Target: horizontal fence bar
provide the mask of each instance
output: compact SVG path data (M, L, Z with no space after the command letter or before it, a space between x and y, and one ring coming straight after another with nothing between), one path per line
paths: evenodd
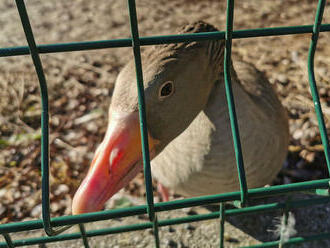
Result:
M125 39L102 40L96 41L74 42L68 43L46 44L37 46L39 54L79 51L109 48L122 47L131 47L132 43L131 38ZM174 43L181 42L188 42L204 40L210 40L225 39L225 34L224 30L219 32L200 33L188 34L183 34L160 36L140 37L140 46ZM282 27L264 28L241 30L237 30L233 31L232 38L234 39L258 37L286 35L300 34L313 33L313 25L303 25L301 26L290 26ZM21 55L28 55L29 51L28 46L21 46L17 47L0 48L0 57L16 56ZM330 24L322 24L320 32L330 31Z
M85 237L91 237L125 232L142 230L146 229L150 229L154 226L152 222L146 222L137 224L114 227L101 229L97 230L93 230L85 232ZM259 212L272 211L279 210L287 207L286 203L280 203L276 202L278 203L273 203L260 205L237 209L229 209L225 210L225 216L232 216L243 215L251 214ZM81 239L82 237L81 233L74 233L70 234L61 234L56 236L46 237L40 237L21 240L16 240L12 243L16 246L33 245L43 243L55 242L69 240L77 239ZM189 216L178 218L168 219L159 221L159 226L161 227L171 225L181 224L214 219L219 218L220 212L216 211L211 213L198 215ZM315 199L299 200L290 202L290 208L298 208L307 207L313 205L325 204L330 202L330 197L320 197ZM7 247L5 242L0 243L0 248ZM66 218L64 217L60 217L61 219ZM323 238L327 238L327 236Z
M291 245L303 243L308 242L316 241L324 239L329 239L330 237L330 233L321 233L323 234L318 234L314 235L297 237L291 238L286 241L282 247L296 247L294 246L289 246ZM279 241L274 241L270 242L266 242L261 244L243 247L240 248L262 248L275 247L279 247Z
M53 218L51 220L53 226L63 226L104 220L131 216L145 214L147 213L147 205L142 205L140 206L134 206L129 208L115 209L97 212L71 216L64 216ZM317 180L305 182L284 185L280 185L260 188L250 189L248 190L249 198L257 198L289 193L313 190L320 188L329 188L329 179L323 179L321 180ZM156 203L155 206L155 211L157 212L204 205L237 200L240 200L240 192L233 192L231 193L227 193L216 195L204 196L166 202ZM0 225L0 234L32 230L43 228L42 220L35 220L31 221L19 222L4 224ZM238 209L243 213L245 208Z

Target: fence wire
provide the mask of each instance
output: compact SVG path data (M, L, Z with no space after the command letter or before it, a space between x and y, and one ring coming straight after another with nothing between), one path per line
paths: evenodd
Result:
M42 219L0 225L0 233L6 241L0 243L0 247L16 247L77 239L81 239L84 247L89 248L88 239L89 237L148 229L153 229L155 247L160 247L159 232L159 227L219 218L220 226L220 247L224 247L225 217L254 213L306 207L330 202L329 191L329 178L305 182L251 189L247 187L233 95L231 87L230 69L231 49L232 39L312 33L308 59L308 69L310 87L316 113L328 169L330 172L330 149L314 73L314 57L320 32L330 31L330 24L321 24L326 0L319 0L314 25L265 28L242 30L233 30L234 0L227 0L226 31L189 34L143 37L139 37L135 0L128 0L128 6L132 38L109 40L39 45L36 44L25 5L24 0L15 0L26 38L29 46L0 48L0 57L26 55L30 54L39 80L42 103L41 125L42 133L41 145L42 187ZM145 205L103 211L72 216L64 216L51 218L49 199L49 126L47 84L39 54L110 48L117 47L132 47L135 60L139 106L141 137L145 180L147 197ZM148 144L146 114L144 99L142 66L140 46L207 40L220 40L225 39L225 48L224 69L226 93L232 130L240 187L241 191L158 203L154 203L151 179L150 159L148 149ZM158 220L157 212L166 211L209 204L220 203L219 211L210 213L163 220ZM113 227L95 230L85 230L84 223L137 215L148 214L150 220L143 223ZM319 198L303 200L290 200L290 204L284 203L274 203L248 206L249 199L271 196L277 194L285 194L305 191L319 195ZM248 247L274 247L295 244L323 239L330 239L330 233L320 233L322 234L291 238L283 243L281 236L278 241L268 242ZM12 241L10 234L23 231L35 230L43 228L47 236ZM63 232L72 226L78 224L80 232L67 234ZM236 201L238 208L234 209L226 209L224 204L230 201Z

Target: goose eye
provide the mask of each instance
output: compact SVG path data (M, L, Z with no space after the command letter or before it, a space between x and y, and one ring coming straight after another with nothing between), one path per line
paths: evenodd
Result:
M167 97L171 96L174 92L174 85L173 81L168 81L164 83L162 83L164 84L160 87L158 97L159 95L159 99L162 100Z

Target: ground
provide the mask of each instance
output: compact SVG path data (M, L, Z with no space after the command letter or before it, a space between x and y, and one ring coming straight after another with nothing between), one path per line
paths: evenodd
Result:
M51 202L52 216L70 214L71 199L80 182L87 170L94 151L104 135L107 121L107 108L110 102L115 79L119 71L132 56L131 48L116 48L112 49L41 55L48 84L50 114ZM0 58L0 223L41 217L40 186L40 102L38 82L30 56ZM233 53L235 58L250 62L265 73L276 89L283 104L288 111L290 119L290 147L287 160L274 184L280 184L328 177L312 100L309 92L307 70L307 56L310 39L310 34L233 40ZM130 37L127 7L126 1L90 1L86 0L68 1L63 0L53 1L28 0L27 7L37 44L124 38ZM188 22L196 20L204 20L224 31L226 2L213 0L201 1L176 0L168 1L157 1L137 0L137 7L140 35L145 36L168 34L174 34L177 28ZM236 1L235 8L234 29L302 25L313 24L317 1L306 0L246 1ZM330 126L330 48L328 44L330 33L321 33L315 60L315 72L323 110L328 130ZM1 47L27 45L14 1L4 0L0 2ZM141 175L126 188L126 192L138 197L144 196L143 177ZM328 4L325 11L323 22L330 23L330 9Z

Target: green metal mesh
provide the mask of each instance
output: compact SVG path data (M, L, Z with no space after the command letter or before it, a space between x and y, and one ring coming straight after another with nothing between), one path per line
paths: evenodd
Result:
M330 31L330 24L321 24L326 1L319 0L314 25L237 30L233 31L233 24L234 0L227 0L227 19L225 32L215 32L145 37L139 37L135 0L128 0L131 31L132 39L122 39L42 45L36 45L26 9L23 0L15 0L27 41L29 46L20 47L0 48L0 57L24 55L30 54L39 80L42 100L42 114L41 118L42 138L41 142L42 152L42 219L15 223L0 224L0 234L4 236L5 242L0 243L0 247L18 247L66 240L81 239L85 247L89 247L88 242L88 237L153 228L155 247L159 247L159 227L165 226L219 218L220 224L220 247L224 247L224 222L226 217L268 211L283 210L285 214L292 208L298 208L330 202L329 191L329 179L325 179L263 188L247 189L243 160L235 110L234 98L231 87L230 69L231 47L232 39L268 36L286 35L308 33L312 34L309 52L308 63L309 81L328 169L330 172L330 149L315 79L314 70L314 59L318 38L320 32ZM72 216L50 217L49 190L49 152L48 105L47 84L39 54L109 48L116 47L132 47L135 59L142 145L147 201L146 205L137 206ZM150 159L148 149L147 127L145 110L140 46L203 40L219 40L225 38L225 55L224 62L225 84L234 144L240 187L240 191L222 194L198 197L154 204L151 180ZM215 212L178 218L161 220L157 220L157 212L215 203L220 203L219 211ZM86 231L83 223L137 215L148 214L149 221L143 223ZM317 199L293 200L289 203L274 203L252 206L248 206L249 199L303 191L307 191L319 195ZM11 240L10 233L40 229L43 228L48 236L18 240ZM330 233L323 233L315 235L291 238L285 241L285 245L330 238ZM280 236L279 241L269 242L249 247L276 247L284 245L283 241ZM61 233L77 223L81 232L69 234ZM225 209L225 202L234 201L239 208L233 209Z

